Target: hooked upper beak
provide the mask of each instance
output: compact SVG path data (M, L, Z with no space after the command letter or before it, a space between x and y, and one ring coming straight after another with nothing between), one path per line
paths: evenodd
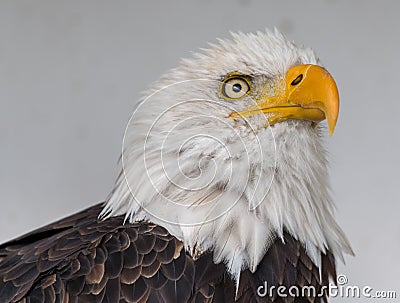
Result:
M230 115L231 118L238 116L246 117L261 113L265 113L270 125L292 119L308 120L317 123L326 119L328 124L329 134L332 135L337 121L339 109L339 96L336 84L332 76L323 67L315 65L308 64L295 66L288 70L284 82L284 91L281 87L273 96L269 96L260 99L255 107L241 112L235 112Z

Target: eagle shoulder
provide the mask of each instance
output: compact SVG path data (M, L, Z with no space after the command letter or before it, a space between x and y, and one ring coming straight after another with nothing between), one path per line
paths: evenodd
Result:
M83 211L42 228L0 246L0 294L1 302L149 302L187 302L196 297L206 302L212 295L213 282L204 282L204 278L216 275L204 275L204 260L197 263L203 267L200 271L191 257L185 253L182 243L170 234L162 227L148 222L124 223L123 217L115 217L102 221L97 218L102 208L101 203ZM219 271L223 275L223 267Z
M216 265L213 261L213 253L208 251L195 260L185 250L182 243L161 226L147 222L124 223L124 216L114 217L99 221L98 216L104 204L99 204L6 243L0 245L0 298L2 303L21 302L107 302L111 303L152 302L325 302L326 294L319 298L295 298L291 301L275 296L269 297L259 297L256 291L265 283L271 286L315 286L317 291L335 277L335 266L333 256L329 253L323 254L321 268L315 265L308 256L303 246L286 232L283 239L276 239L266 253L255 272L251 273L248 269L242 271L238 287L222 263Z

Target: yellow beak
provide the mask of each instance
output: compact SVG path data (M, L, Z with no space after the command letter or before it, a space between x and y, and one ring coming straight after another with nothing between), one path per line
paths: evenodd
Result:
M263 98L258 102L256 107L237 113L232 113L231 117L239 116L246 117L256 114L265 113L270 125L292 119L308 120L317 123L326 119L328 124L329 134L332 135L337 121L339 109L339 96L336 84L332 76L321 66L307 64L309 65L299 65L292 68L288 71L283 85L274 95Z

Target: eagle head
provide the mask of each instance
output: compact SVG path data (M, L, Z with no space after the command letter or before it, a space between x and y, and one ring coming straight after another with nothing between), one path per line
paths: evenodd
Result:
M311 49L297 46L275 30L250 34L233 34L230 40L221 40L189 59L184 59L177 68L171 70L145 92L130 119L125 132L122 155L122 170L102 214L106 217L124 214L129 221L147 220L163 226L173 235L182 241L189 253L196 257L207 251L212 251L215 263L224 262L232 275L237 278L242 269L256 270L258 264L272 242L283 237L285 231L303 244L315 264L320 264L320 255L328 250L341 258L344 253L351 253L351 249L343 233L333 218L333 204L329 191L327 164L322 135L324 128L320 122L326 120L329 134L333 133L338 116L339 106L338 92L334 79L321 65Z

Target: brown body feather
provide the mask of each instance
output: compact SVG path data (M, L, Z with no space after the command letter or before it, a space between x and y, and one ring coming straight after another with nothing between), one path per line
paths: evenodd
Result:
M335 277L335 264L332 254L322 255L322 271L311 261L302 245L286 232L284 243L278 238L268 250L254 274L247 270L242 272L237 293L234 282L227 272L224 264L213 264L212 252L207 252L195 260L185 251L181 242L167 232L164 228L148 222L124 223L123 217L115 217L102 221L97 219L103 205L99 204L4 244L0 246L0 303L19 302L61 302L65 303L86 302L90 303L101 302L115 303L132 302L288 302L326 302L326 297L281 298L276 296L261 297L257 296L257 288L265 282L269 285L301 286L306 285L315 286L317 291Z

